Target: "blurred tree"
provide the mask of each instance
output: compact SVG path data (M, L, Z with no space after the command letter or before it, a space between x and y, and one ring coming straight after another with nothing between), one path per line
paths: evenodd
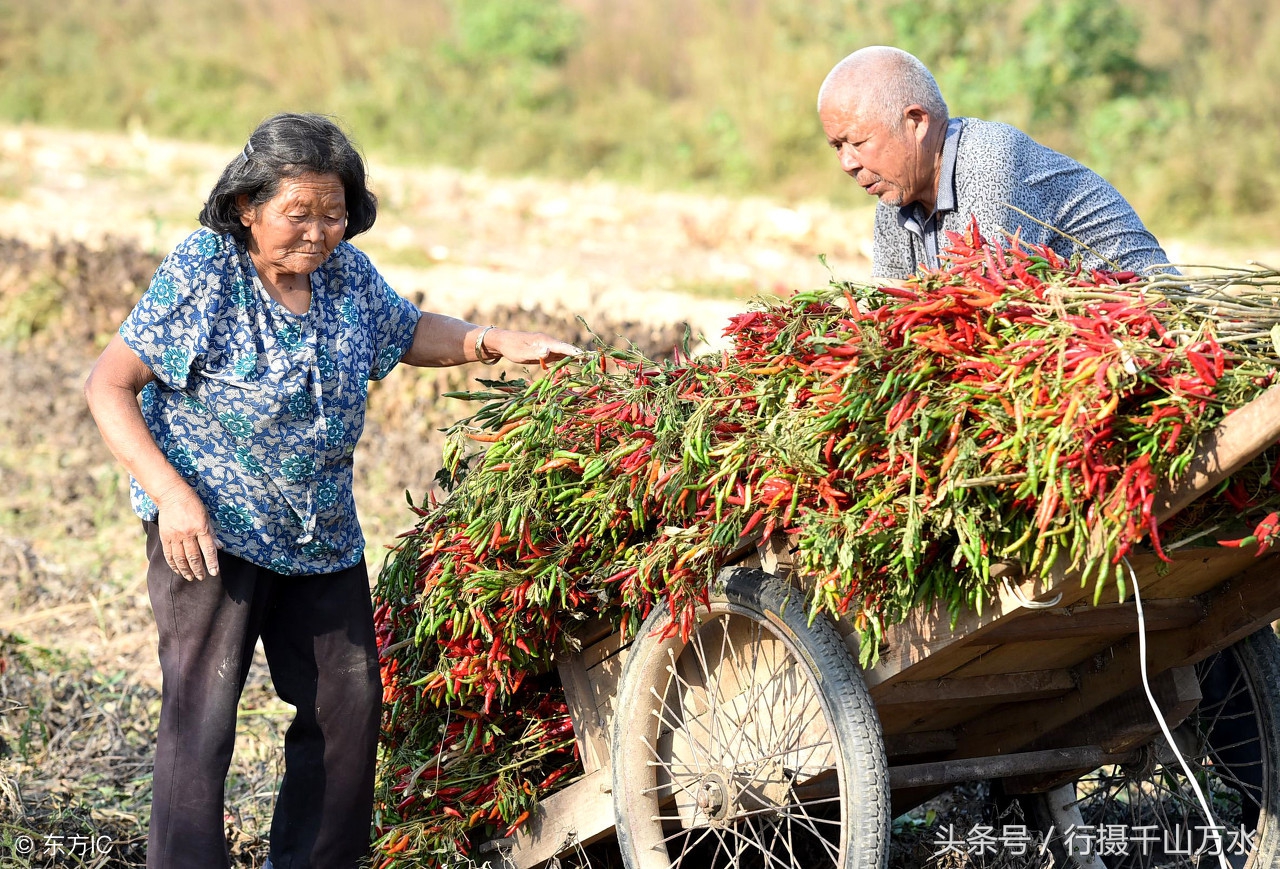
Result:
M447 49L457 60L475 69L497 64L556 66L563 64L572 50L578 46L582 23L579 15L556 0L453 0L450 7L454 39Z
M435 54L444 62L436 72L435 100L441 103L433 112L452 141L446 146L452 160L463 165L488 165L501 171L534 171L547 165L547 151L563 145L556 132L572 113L574 96L563 66L581 41L581 16L557 0L452 0L448 4L450 23L448 35L435 45Z
M1130 13L1116 0L1040 0L1023 22L1021 47L1018 53L1021 85L1030 100L1032 122L1067 122L1110 100L1143 95L1154 83L1153 73L1137 59L1142 36Z

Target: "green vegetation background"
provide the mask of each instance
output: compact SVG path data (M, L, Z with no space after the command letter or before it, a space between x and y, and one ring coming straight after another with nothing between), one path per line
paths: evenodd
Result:
M404 161L436 161L493 172L606 177L652 185L852 202L861 193L838 175L812 108L817 86L834 61L863 44L896 44L917 54L936 72L953 113L1007 121L1090 165L1119 186L1158 233L1199 233L1204 242L1273 239L1280 228L1280 144L1273 106L1280 79L1280 19L1271 0L176 0L0 0L0 120L105 129L139 127L150 133L237 143L260 118L279 110L323 111L338 116L366 148Z

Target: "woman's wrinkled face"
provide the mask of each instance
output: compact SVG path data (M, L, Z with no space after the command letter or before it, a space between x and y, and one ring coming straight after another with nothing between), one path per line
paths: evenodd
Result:
M258 206L249 205L246 196L240 206L240 220L249 230L249 249L259 269L266 268L278 274L309 274L321 265L343 239L347 223L345 192L339 175L306 173L295 177L282 179L276 196Z

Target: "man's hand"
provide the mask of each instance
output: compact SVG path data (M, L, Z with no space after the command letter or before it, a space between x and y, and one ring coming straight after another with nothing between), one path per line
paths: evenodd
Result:
M220 546L206 508L190 486L183 484L157 500L159 532L165 560L172 569L188 581L199 580L218 574L218 550Z

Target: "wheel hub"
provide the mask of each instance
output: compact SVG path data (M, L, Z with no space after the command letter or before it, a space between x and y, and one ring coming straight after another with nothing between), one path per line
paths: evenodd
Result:
M696 791L695 800L698 807L712 822L722 821L729 815L730 801L727 796L727 776L719 770L710 772L703 777Z

